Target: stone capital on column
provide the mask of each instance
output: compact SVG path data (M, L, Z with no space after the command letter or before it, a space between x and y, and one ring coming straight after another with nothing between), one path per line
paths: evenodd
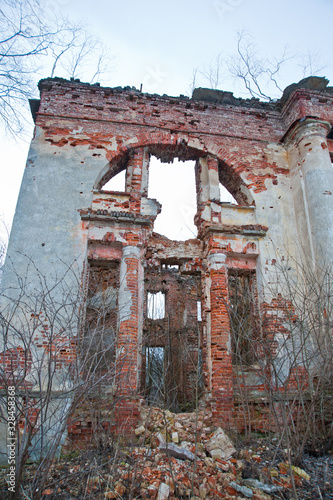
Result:
M323 121L318 119L306 117L295 124L287 133L285 137L285 141L287 145L293 142L299 143L304 139L309 138L312 136L316 136L320 137L326 141L327 135L331 129L331 126L329 122Z
M134 256L138 258L140 257L140 247L127 245L129 246L123 246L123 257Z
M209 253L207 260L208 260L209 268L212 269L217 270L224 269L226 265L226 254L222 253L211 253L210 255Z

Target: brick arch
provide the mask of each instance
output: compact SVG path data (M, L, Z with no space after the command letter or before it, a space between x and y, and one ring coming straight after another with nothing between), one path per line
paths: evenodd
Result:
M148 152L158 158L163 162L170 163L176 158L182 161L193 160L209 155L217 159L219 167L219 177L220 181L232 195L240 205L254 205L254 199L249 189L239 173L239 162L238 158L226 153L223 149L216 154L216 144L207 145L197 140L175 134L162 134L157 132L150 134L142 134L140 139L133 147L120 146L118 150L112 154L109 163L104 166L95 181L94 189L99 189L113 177L125 169L130 155L136 150L144 148L148 148Z
M122 171L126 169L127 164L129 155L128 156L128 151L124 151L126 152L121 155L117 155L114 159L107 163L99 173L95 181L93 188L97 190L101 189L108 181Z
M228 163L223 159L219 159L218 166L219 176L219 180L222 185L225 186L235 199L239 205L243 205L248 206L255 205L255 201L252 193L236 169L239 168L239 161L236 157L232 163Z

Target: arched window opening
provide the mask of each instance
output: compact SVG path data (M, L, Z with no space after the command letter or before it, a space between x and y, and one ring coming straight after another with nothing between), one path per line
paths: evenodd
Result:
M126 170L123 170L110 179L102 186L101 190L104 191L115 191L124 192L125 190L125 178Z
M229 191L220 183L219 182L220 194L220 198L221 202L226 202L238 205L237 201L235 199Z
M149 198L157 199L162 205L162 210L155 222L154 231L164 235L171 239L183 241L196 237L197 233L197 229L194 223L194 217L196 213L196 193L194 169L195 161L180 161L176 158L172 163L163 163L155 157L153 155L150 160L149 173L149 183L148 194Z

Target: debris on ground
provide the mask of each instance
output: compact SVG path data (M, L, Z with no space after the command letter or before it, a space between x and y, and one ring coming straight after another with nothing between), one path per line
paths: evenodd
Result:
M305 458L302 468L289 463L285 453L263 437L252 441L250 446L238 442L237 446L221 428L215 429L210 425L211 418L202 412L176 414L156 408L143 408L142 423L135 430L135 439L130 443L110 442L105 438L105 447L99 451L91 450L80 453L74 458L63 458L52 464L42 498L50 500L98 499L167 500L184 499L191 500L214 499L239 500L250 497L254 500L289 499L294 498L293 488L297 488L298 500L333 500L333 456ZM32 464L24 472L22 498L29 498L29 484L36 471L36 465ZM0 496L5 499L5 470L1 473Z

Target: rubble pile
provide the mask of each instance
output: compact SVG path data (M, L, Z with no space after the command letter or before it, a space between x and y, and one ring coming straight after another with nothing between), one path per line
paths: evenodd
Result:
M260 449L256 454L250 449L238 454L230 439L220 427L214 431L210 425L210 416L200 412L196 413L176 414L156 408L147 408L142 415L145 423L135 430L140 445L132 450L132 456L137 464L141 464L141 469L137 471L141 484L138 498L163 500L169 498L203 499L208 498L251 498L255 500L269 500L274 493L293 487L288 464L282 462L279 471L263 467L259 479L248 475L249 466L253 461L256 465L261 462ZM303 470L293 471L298 485L309 478ZM106 498L118 498L111 491Z
M156 408L144 408L142 415L143 423L135 431L139 444L127 450L127 460L112 476L113 485L104 491L104 498L110 499L123 498L134 498L159 500L184 498L195 500L210 498L215 499L222 498L226 499L251 498L255 500L268 500L272 498L288 498L289 495L281 497L279 493L291 491L293 482L300 487L304 481L309 481L310 477L301 469L289 466L287 462L281 462L276 469L262 463L261 455L267 451L265 446L255 450L247 449L237 452L230 439L220 427L214 431L210 424L210 416L200 412L176 414Z
M142 413L142 424L135 429L135 439L130 443L122 442L122 437L111 445L107 444L103 451L90 450L90 454L82 454L78 452L75 458L65 458L53 464L50 471L47 486L43 492L43 499L57 499L92 498L101 500L108 499L133 499L172 500L179 499L196 500L220 498L234 500L248 498L255 500L284 499L294 499L293 488L297 488L299 499L333 499L333 457L326 458L320 473L314 475L315 465L306 467L312 477L303 469L288 463L286 453L261 439L254 440L250 447L237 445L237 449L224 431L220 428L214 430L210 423L210 416L201 412L174 414L166 410L145 407ZM34 473L33 464L25 473L25 480L27 485ZM321 482L316 482L320 475Z

